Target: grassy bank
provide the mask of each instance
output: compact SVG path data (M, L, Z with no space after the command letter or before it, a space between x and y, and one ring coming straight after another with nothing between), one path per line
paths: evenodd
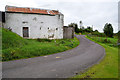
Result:
M105 43L105 42L102 41L106 39L107 38L102 37L102 39L101 39L98 37L91 37L87 36L85 37L99 44L105 48L106 55L105 55L104 59L103 59L98 63L100 64L97 64L88 69L87 70L86 72L82 73L80 74L82 75L78 75L73 78L118 78L118 48L117 46L113 46L116 44L117 40L118 39L112 38L108 38L110 42Z
M71 49L77 46L78 44L79 46L79 42L77 38L71 39L66 39L56 40L40 39L25 39L14 33L5 29L0 30L2 31L2 59L3 61L7 61L19 59L28 58L39 56L42 56L51 54L61 52L66 50Z

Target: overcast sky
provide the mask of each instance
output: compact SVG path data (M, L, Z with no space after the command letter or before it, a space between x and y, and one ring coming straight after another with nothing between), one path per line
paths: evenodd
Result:
M4 11L5 9L5 5L8 5L22 7L34 7L46 9L53 9L58 10L64 14L64 25L66 26L72 22L74 22L78 24L79 24L80 19L82 21L84 26L86 27L87 26L91 26L93 25L94 30L96 29L100 31L101 32L103 32L103 30L105 23L111 23L113 25L114 31L115 32L119 31L118 30L118 1L120 0L0 0L0 11Z

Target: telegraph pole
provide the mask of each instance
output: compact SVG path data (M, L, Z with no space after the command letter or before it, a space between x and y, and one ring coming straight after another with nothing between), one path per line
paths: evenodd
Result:
M82 29L82 25L83 25L82 21L80 21L80 29Z

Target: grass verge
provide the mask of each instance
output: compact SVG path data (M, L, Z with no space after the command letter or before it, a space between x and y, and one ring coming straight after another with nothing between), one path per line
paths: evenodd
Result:
M12 32L6 29L2 28L2 30L1 29L0 31L2 31L2 57L2 61L7 61L19 59L29 58L38 56L42 56L56 53L65 51L73 48L79 45L79 40L77 38L71 39L62 39L56 40L40 39L25 39L21 37L15 33Z
M87 70L86 72L82 73L80 74L82 75L77 75L72 78L118 78L118 47L110 46L111 42L110 44L108 43L103 43L102 40L100 41L97 40L98 37L95 38L87 36L85 37L99 44L105 48L106 55L105 55L104 59L103 59L99 62L100 63L93 66L88 69ZM109 38L114 44L117 40L113 38Z

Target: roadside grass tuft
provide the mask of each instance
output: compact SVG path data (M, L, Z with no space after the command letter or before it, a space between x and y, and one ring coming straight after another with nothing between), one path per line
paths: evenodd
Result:
M45 39L25 39L21 37L15 33L12 32L6 29L2 28L2 61L7 61L21 59L34 57L39 56L49 55L52 54L65 51L73 48L79 45L79 40L77 38L71 39L57 39L53 40Z

